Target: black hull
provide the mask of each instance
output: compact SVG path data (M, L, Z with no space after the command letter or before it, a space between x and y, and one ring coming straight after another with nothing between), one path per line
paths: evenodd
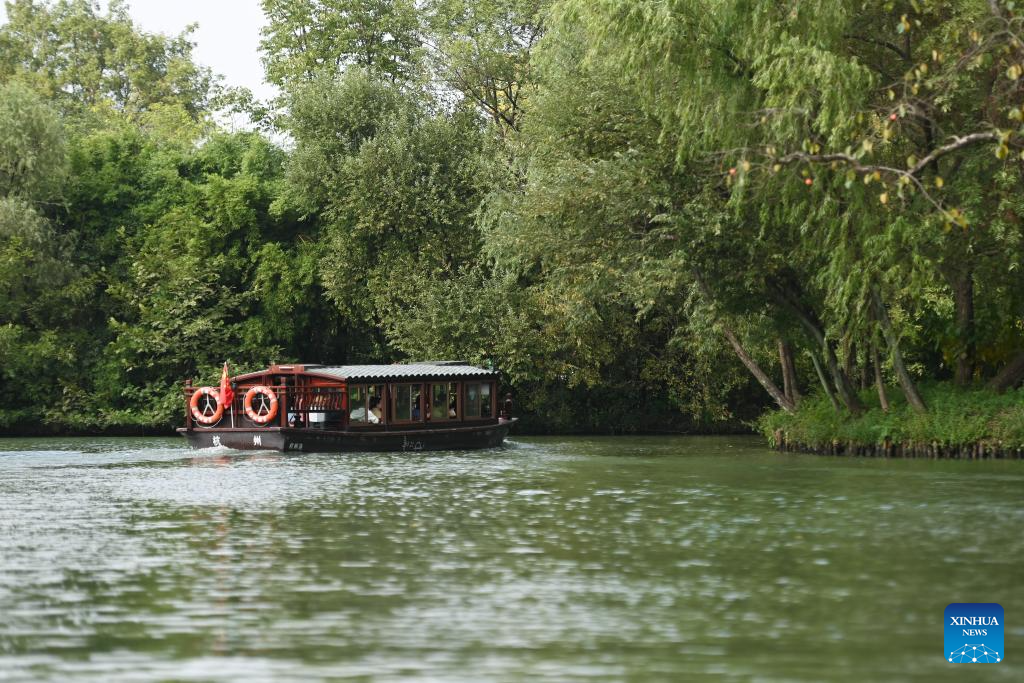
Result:
M289 428L271 427L254 429L248 428L178 428L178 433L185 437L192 448L226 447L239 450L273 450L285 452L395 452L479 449L501 446L515 418L494 423L479 425L394 431L334 431L306 428Z

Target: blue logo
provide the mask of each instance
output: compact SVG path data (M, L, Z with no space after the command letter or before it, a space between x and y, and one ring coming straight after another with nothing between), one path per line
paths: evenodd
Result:
M1004 611L1001 605L994 603L952 603L946 607L944 615L944 658L951 663L998 663L1004 659Z

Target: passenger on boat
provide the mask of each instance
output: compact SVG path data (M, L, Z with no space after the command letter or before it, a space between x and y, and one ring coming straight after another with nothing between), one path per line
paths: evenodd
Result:
M304 421L302 415L297 413L292 413L289 417L289 426L293 428L300 428L304 426Z
M380 399L377 397L373 397L371 403L371 408L367 416L368 421L373 424L380 424L382 417L382 410L380 404Z

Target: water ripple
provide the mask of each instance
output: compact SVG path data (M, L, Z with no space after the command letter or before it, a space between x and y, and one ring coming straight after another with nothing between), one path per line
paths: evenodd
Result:
M1024 553L1021 462L948 463L840 460L768 453L750 439L650 438L618 439L518 439L509 447L480 452L326 455L191 451L169 439L0 439L0 680L102 681L441 680L677 680L713 676L722 680L858 680L958 680L938 657L942 606L977 592L979 571L985 576L983 600L1024 605L1018 567ZM1021 666L1008 660L990 672L994 680L1020 680ZM950 544L949 538L970 533L968 542Z

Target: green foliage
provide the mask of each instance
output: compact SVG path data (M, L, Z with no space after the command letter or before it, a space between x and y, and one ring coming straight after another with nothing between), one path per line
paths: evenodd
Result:
M268 80L286 90L321 77L333 78L348 66L360 67L395 82L408 80L415 74L419 57L419 22L415 5L411 0L262 0L263 10L268 19L261 42Z
M315 214L331 201L331 193L343 180L337 176L347 159L357 153L362 144L373 137L393 119L412 119L413 114L408 107L408 101L399 88L380 81L364 70L352 69L340 78L322 77L298 87L291 97L289 115L284 124L296 141L287 172L295 197L281 197L282 206L309 215Z
M864 352L884 330L888 356L903 391L912 397L914 379L954 375L963 386L990 374L1022 347L1019 323L1023 310L1003 283L1019 288L1020 221L1015 209L998 210L1017 193L987 180L1018 174L1005 160L1024 146L1009 121L1020 121L1021 91L1015 84L1023 74L1020 18L1013 7L979 1L912 3L895 22L892 2L864 2L854 11L849 3L831 0L796 5L771 2L565 2L556 5L553 35L584 35L584 64L603 65L618 81L632 84L643 111L659 123L661 143L675 148L678 168L703 175L702 184L727 199L732 216L703 223L721 228L718 235L691 229L680 242L679 265L704 278L703 299L714 299L717 322L735 327L761 319L771 324L747 328L748 343L773 335L790 339L820 358L850 411L858 411L847 374L870 361Z
M256 134L218 134L198 148L181 152L170 146L153 151L153 164L169 163L179 173L176 205L164 210L154 222L135 232L121 231L119 243L124 254L118 278L108 285L112 311L108 321L111 340L103 352L106 374L128 380L129 387L107 385L105 403L120 410L128 410L127 402L138 397L130 388L144 386L151 395L167 396L183 377L191 377L228 359L240 364L259 365L332 344L310 340L305 331L332 317L316 310L321 306L311 281L316 255L301 243L289 244L304 231L302 224L292 217L270 211L282 184L284 153ZM160 423L175 421L175 412L160 413Z
M551 0L429 0L424 8L433 49L429 53L431 66L439 79L449 87L460 93L492 120L501 133L519 130L533 84L532 51L543 32L544 17Z
M504 189L492 195L485 214L486 252L499 270L513 273L548 344L532 344L533 379L587 387L595 393L616 386L615 394L641 397L613 405L631 407L613 419L609 411L598 411L616 425L631 411L647 414L644 404L654 397L704 424L733 416L727 405L730 394L746 384L734 371L711 367L721 361L719 346L704 347L698 342L707 332L690 313L683 285L687 277L685 254L675 246L690 228L689 219L717 211L687 174L676 168L672 152L660 142L658 122L635 107L637 91L623 84L612 69L595 61L580 69L582 47L575 38L557 33L546 38L538 64L542 78L519 140L532 152L521 176L513 175Z
M455 272L476 260L480 245L473 219L485 187L484 140L480 124L465 112L433 113L423 100L360 70L351 70L338 80L320 80L298 91L289 120L297 147L287 170L297 211L316 211L324 224L320 277L328 296L344 314L369 322L377 321L383 308L397 309L416 301L401 299L409 279L423 272L433 275Z
M782 434L787 443L798 444L816 449L824 449L834 442L862 445L882 445L886 440L895 444L936 444L945 446L970 445L979 443L1010 448L1024 448L1024 396L1020 390L1000 394L982 389L963 390L946 383L923 384L922 392L930 411L923 415L913 410L897 396L888 413L882 411L870 393L866 392L862 398L873 403L862 416L852 417L835 412L824 397L819 395L808 398L795 413L773 412L765 414L758 422L759 430L770 440L775 440L777 431Z
M41 200L49 199L56 195L63 181L65 158L65 139L59 120L51 108L39 97L28 88L17 83L0 84L0 197L15 195Z
M512 0L265 0L264 64L283 97L266 106L242 91L218 89L210 73L193 62L188 32L170 37L141 32L118 1L104 11L84 0L15 0L0 31L0 369L7 392L0 399L0 426L87 429L167 427L179 420L181 379L215 382L224 359L240 370L276 361L357 362L454 357L499 367L532 429L617 431L726 427L751 418L780 390L780 350L794 349L795 385L804 392L821 384L815 362L832 397L807 399L794 415L770 415L761 425L792 429L802 438L1012 439L1024 420L1012 400L975 390L1024 349L1024 200L1020 160L1024 145L1024 19L1012 5L978 0L776 2L772 0ZM884 380L901 387L887 416L852 388L873 379L876 352ZM249 111L271 135L225 132L213 121L217 105ZM911 411L917 383L926 401Z
M355 313L370 310L362 304L386 302L393 291L397 296L403 280L416 272L450 273L474 261L480 249L472 217L481 199L479 180L481 174L479 128L469 117L449 117L441 115L407 123L397 122L361 146L357 154L347 159L339 172L343 192L331 197L328 204L327 251L321 266L324 285L333 301Z
M54 231L50 223L29 204L20 198L0 198L0 320L14 322L27 322L40 317L39 311L50 303L50 292L61 287L70 279L72 270L68 263L68 252L65 242Z
M60 109L84 113L91 108L112 107L121 112L144 112L157 103L172 103L182 107L195 119L204 113L212 81L209 71L192 62L192 44L188 38L189 29L175 37L144 33L134 25L122 0L110 1L106 15L98 14L98 5L84 0L61 0L54 2L34 0L14 0L7 3L8 22L0 27L0 82L15 80L29 84L42 95L53 100Z

